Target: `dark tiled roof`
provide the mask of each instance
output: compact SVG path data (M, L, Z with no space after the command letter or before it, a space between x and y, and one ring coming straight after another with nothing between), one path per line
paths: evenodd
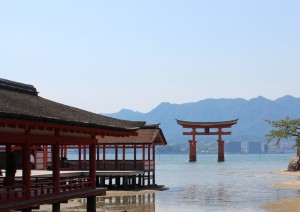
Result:
M31 93L27 93L19 89L11 89L9 85L8 88L4 86L0 86L0 118L5 118L34 121L47 122L87 127L106 129L112 129L135 130L145 125L145 122L136 122L112 118L90 112L58 103L38 96ZM32 86L35 89L30 89L36 92L35 88ZM26 85L20 83L19 85ZM27 89L25 86L25 90Z
M126 137L118 137L114 138L109 136L103 137L99 136L98 138L98 142L102 144L151 144L160 145L164 145L168 144L161 129L156 127L154 128L149 127L145 128L142 128L137 131L138 132L138 136Z

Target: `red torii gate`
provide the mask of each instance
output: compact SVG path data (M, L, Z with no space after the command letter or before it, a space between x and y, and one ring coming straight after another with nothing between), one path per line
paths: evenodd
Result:
M222 162L225 160L224 157L224 142L222 139L222 135L231 135L231 131L225 132L222 131L223 128L231 128L232 125L237 124L238 119L228 121L216 122L196 122L177 120L176 118L177 124L178 124L182 126L184 128L189 128L193 130L190 132L183 132L183 135L192 135L192 140L188 141L190 142L190 150L189 161L192 162L196 161L196 135L218 135L218 162ZM199 128L205 129L204 130L204 132L199 132L195 130ZM217 131L211 132L210 129L217 129Z

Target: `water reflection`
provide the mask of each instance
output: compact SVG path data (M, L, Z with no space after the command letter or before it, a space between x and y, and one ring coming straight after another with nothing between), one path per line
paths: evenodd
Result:
M155 193L150 193L148 194L135 195L113 196L98 196L96 200L97 208L101 208L104 211L129 211L150 212L154 212L155 210ZM87 204L86 203L86 199L81 199L81 203Z
M183 190L181 194L184 199L186 199L186 201L195 202L201 203L212 204L223 202L230 202L231 197L231 193L227 188L226 190L226 185L223 183L218 183L217 185L213 185L207 184L206 185L202 184L194 184L186 186Z

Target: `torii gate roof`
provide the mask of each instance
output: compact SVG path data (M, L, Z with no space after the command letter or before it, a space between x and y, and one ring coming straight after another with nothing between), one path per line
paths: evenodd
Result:
M177 123L183 127L184 128L230 128L232 125L237 124L238 119L231 120L227 121L213 122L200 122L184 121L176 119Z

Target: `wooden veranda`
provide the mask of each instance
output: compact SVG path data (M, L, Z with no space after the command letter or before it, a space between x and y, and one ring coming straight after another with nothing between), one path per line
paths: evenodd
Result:
M97 142L95 146L96 150L95 160L97 173L96 182L97 186L107 186L110 188L117 186L136 186L155 185L155 145L166 145L166 141L162 131L159 127L159 125L146 125L146 126L136 131L137 136L121 137L96 136ZM84 145L60 145L60 170L65 171L79 171L88 170L90 165L89 152L88 146ZM47 170L52 169L51 150L51 146L45 145L41 147L34 146L32 153L35 159L33 166L35 170Z

